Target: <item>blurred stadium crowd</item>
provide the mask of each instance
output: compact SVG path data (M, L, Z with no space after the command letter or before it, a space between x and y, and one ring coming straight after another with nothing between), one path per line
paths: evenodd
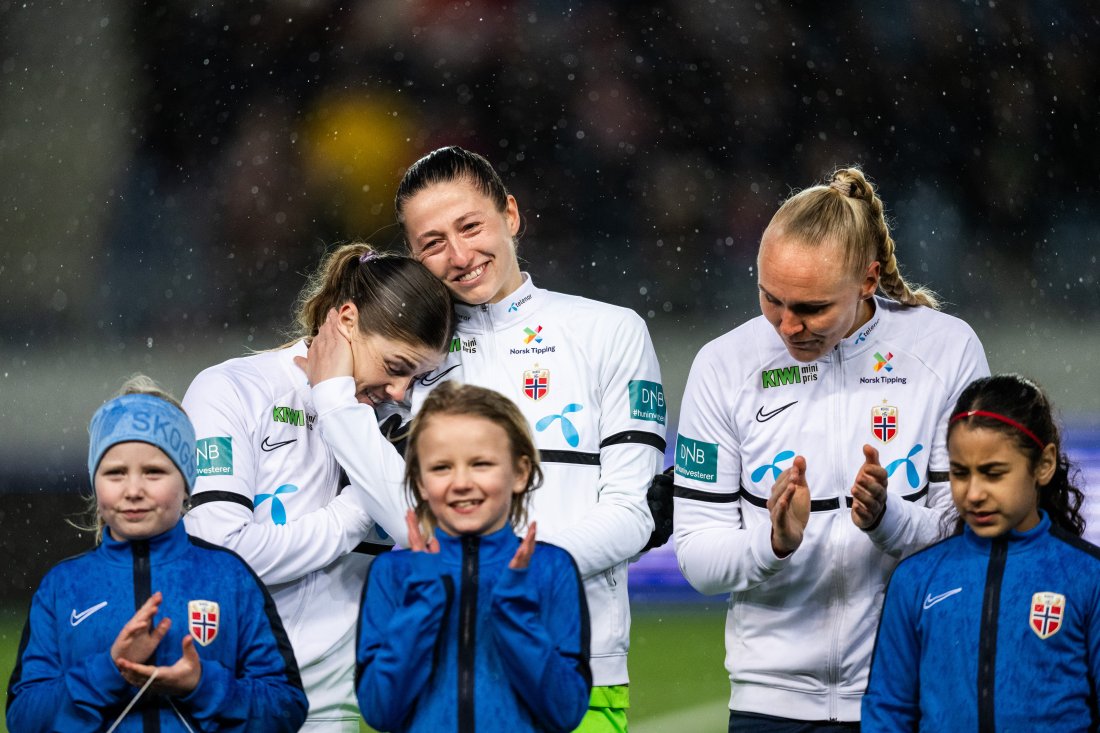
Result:
M454 142L480 151L497 165L528 215L521 247L545 285L621 303L653 318L707 318L732 308L731 324L754 308L753 256L759 235L779 200L841 164L860 163L878 183L898 225L899 256L909 275L944 292L957 309L1050 306L1071 314L1095 312L1098 163L1094 140L1099 112L1098 13L1089 3L1051 1L819 4L646 1L641 3L459 0L278 0L232 3L98 1L86 4L1 2L0 151L8 179L3 186L0 333L17 343L27 322L49 316L37 335L62 340L78 335L187 337L223 324L265 331L285 324L302 275L333 242L362 238L398 247L391 197L404 166L432 147ZM992 287L973 287L973 278L992 274Z

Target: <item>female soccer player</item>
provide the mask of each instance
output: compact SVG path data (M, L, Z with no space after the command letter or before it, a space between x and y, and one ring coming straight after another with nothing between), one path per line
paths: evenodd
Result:
M284 348L234 359L205 370L193 382L183 400L197 431L198 481L187 523L189 532L237 551L270 587L299 662L311 709L305 730L358 731L359 715L353 687L354 633L360 592L371 556L388 549L391 537L404 541L404 504L400 484L404 462L373 424L347 437L371 482L357 472L348 487L328 442L324 415L295 359L306 356L308 344L326 321L347 352L351 399L360 401L368 411L388 400L401 399L412 378L437 366L449 342L454 320L448 293L428 271L409 257L377 254L366 244L351 244L332 251L299 298L298 319L303 339Z
M88 467L93 488L98 547L52 567L35 593L9 688L7 722L11 731L146 730L297 731L306 716L306 699L283 626L264 585L237 555L188 536L180 520L195 478L194 430L178 403L146 377L136 377L96 412L91 421Z
M431 393L413 424L406 453L408 489L416 509L409 512L411 552L392 553L377 559L369 575L361 609L357 655L359 700L366 721L385 731L571 731L587 712L591 682L588 664L588 616L580 578L572 558L559 547L535 542L536 525L531 523L521 544L513 527L524 522L528 501L542 480L538 454L526 420L513 403L492 390L447 382Z
M980 343L966 323L938 312L935 298L925 289L913 290L900 275L881 201L861 171L850 167L785 201L764 231L757 258L761 315L703 347L691 368L681 412L676 457L675 539L678 561L687 580L702 593L731 593L726 629L726 665L732 681L730 731L846 730L857 727L884 585L897 560L939 538L942 514L950 508L945 439L947 413L966 384L989 371ZM859 470L879 476L881 481L864 486L853 481Z
M567 550L577 562L584 583L592 624L591 666L594 686L582 731L625 730L628 698L627 656L630 620L626 565L649 541L654 526L645 496L663 455L666 412L659 368L645 324L635 313L621 307L537 288L528 273L521 272L516 251L520 217L517 203L486 158L454 146L431 152L408 169L399 187L395 208L411 253L445 284L456 300L457 331L444 364L415 383L411 400L414 413L434 386L447 378L491 388L514 400L530 422L541 457L546 482L532 497L530 517L538 522L540 537ZM342 401L347 409L333 411L334 433L353 437L365 429L347 386ZM319 361L309 368L311 383L325 389L343 372ZM346 349L336 337L323 341Z
M863 708L863 731L1081 731L1096 730L1100 673L1100 549L1082 540L1081 493L1069 480L1074 470L1064 454L1050 403L1036 384L1014 374L976 380L964 391L954 409L948 433L952 495L963 525L961 534L918 553L899 564L890 581Z

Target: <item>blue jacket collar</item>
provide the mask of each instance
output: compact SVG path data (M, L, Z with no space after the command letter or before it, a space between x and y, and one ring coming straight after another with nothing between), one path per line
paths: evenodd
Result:
M149 555L151 562L165 562L181 556L190 544L182 518L172 529L148 539L128 541L119 541L111 537L108 527L104 527L102 542L97 551L109 562L130 565L133 561L133 550L135 546L143 546L148 548Z
M476 547L478 551L479 561L483 563L496 561L501 559L510 560L519 545L519 540L510 524L506 524L501 530L485 535L468 535L452 536L440 530L435 531L435 536L440 546L440 553L443 560L450 562L461 563L464 547Z
M968 545L984 553L988 553L994 542L1001 541L1008 542L1008 553L1022 552L1026 551L1032 547L1049 533L1051 526L1050 518L1046 513L1039 510L1040 520L1036 526L1029 530L1022 532L1011 530L1007 533L993 538L983 538L974 533L969 526L964 526L963 536Z

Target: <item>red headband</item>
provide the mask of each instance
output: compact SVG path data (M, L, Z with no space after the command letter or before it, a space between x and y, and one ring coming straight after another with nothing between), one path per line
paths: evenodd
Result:
M1032 439L1041 449L1045 449L1045 444L1041 441L1037 435L1020 423L1010 418L1000 414L983 410L972 410L961 412L951 417L949 424L952 424L958 420L975 416L985 417L997 420L1016 428Z

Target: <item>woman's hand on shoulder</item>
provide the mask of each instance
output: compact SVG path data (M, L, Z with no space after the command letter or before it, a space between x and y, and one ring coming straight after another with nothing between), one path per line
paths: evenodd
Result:
M321 382L333 378L353 375L353 354L350 341L339 328L339 317L336 309L330 309L325 321L310 343L306 357L294 357L295 364L304 371L311 386L315 386Z

